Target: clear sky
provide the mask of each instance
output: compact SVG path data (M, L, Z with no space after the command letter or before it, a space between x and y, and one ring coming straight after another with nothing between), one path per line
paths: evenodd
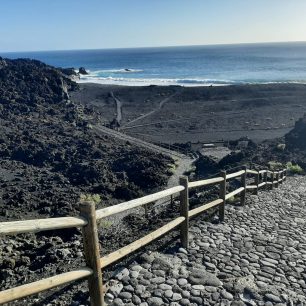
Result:
M133 47L216 44L291 41L306 41L306 0L0 0L0 51L66 50L73 49L87 49Z

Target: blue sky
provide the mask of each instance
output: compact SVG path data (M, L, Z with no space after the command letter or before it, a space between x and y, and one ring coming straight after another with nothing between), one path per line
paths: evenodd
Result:
M0 51L21 51L87 49L182 45L193 45L264 42L293 41L306 41L306 0L301 0L1 0L0 34Z

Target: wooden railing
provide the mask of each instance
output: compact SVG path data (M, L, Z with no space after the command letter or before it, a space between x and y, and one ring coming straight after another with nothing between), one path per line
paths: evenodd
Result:
M191 182L189 182L187 177L181 177L178 186L113 206L96 210L94 204L89 202L80 203L80 217L67 217L8 222L4 222L0 223L0 235L12 235L24 233L35 232L78 227L82 228L86 266L72 271L60 274L37 281L0 292L0 304L5 303L19 299L74 281L82 279L87 279L88 283L91 305L99 306L104 305L102 279L102 269L137 250L179 226L181 243L184 248L188 248L188 237L189 219L194 217L213 207L219 207L219 217L220 221L224 220L226 201L235 196L240 195L240 201L241 205L245 205L246 194L247 190L252 190L256 195L261 187L268 186L272 189L279 186L286 178L286 170L276 171L262 170L260 171L250 170L245 167L242 170L232 173L221 172L219 177ZM100 258L100 251L97 228L98 221L106 217L111 216L138 207L143 206L156 201L179 193L180 205L180 216L160 228L124 247L107 255ZM191 210L189 210L189 190L210 185L219 185L219 198ZM235 190L227 193L227 181L233 179L241 179L241 186ZM251 185L247 185L247 175L255 176L255 181Z

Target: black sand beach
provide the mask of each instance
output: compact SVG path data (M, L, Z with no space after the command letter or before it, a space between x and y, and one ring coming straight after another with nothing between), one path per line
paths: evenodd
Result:
M201 87L157 86L140 87L112 86L93 84L80 84L80 90L72 94L72 100L96 107L102 112L106 124L110 122L117 117L117 105L116 100L120 100L122 107L122 119L120 123L120 130L136 137L142 137L151 141L161 141L166 143L211 142L222 140L233 140L246 136L255 141L260 141L284 136L294 126L294 122L306 113L306 84L279 84Z

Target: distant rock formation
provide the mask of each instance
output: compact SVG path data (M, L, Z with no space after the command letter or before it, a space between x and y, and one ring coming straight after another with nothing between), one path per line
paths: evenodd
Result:
M66 76L73 81L78 81L80 78L80 74L77 72L76 72L75 68L58 68L58 70L59 70Z
M67 76L57 69L36 60L24 59L19 59L13 60L0 58L0 104L7 104L16 111L23 109L26 107L37 109L42 103L51 104L56 104L69 99L68 91L73 90L78 88L78 85L70 80Z
M80 67L79 70L79 74L86 75L88 75L88 73L84 67Z

